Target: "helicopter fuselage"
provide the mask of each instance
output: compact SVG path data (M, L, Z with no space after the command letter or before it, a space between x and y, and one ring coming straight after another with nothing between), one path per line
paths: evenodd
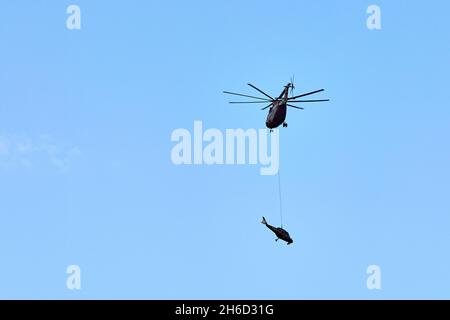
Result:
M269 112L266 119L266 124L267 128L272 129L276 128L285 122L287 110L286 102L282 100L278 100L273 103L273 105L269 110Z
M277 99L272 97L250 83L247 84L265 96L264 98L244 94L225 91L223 91L224 93L249 98L256 99L259 101L233 101L229 103L236 103L234 104L247 103L271 103L260 110L265 110L270 107L266 120L266 126L271 131L281 125L284 127L288 126L285 121L287 112L287 107L290 107L303 110L305 108L293 105L293 103L320 102L327 101L330 99L304 100L296 100L297 98L301 98L324 91L324 89L317 90L309 92L296 96L292 96L294 86L292 81L284 86L285 87ZM291 97L289 97L289 90L291 93Z

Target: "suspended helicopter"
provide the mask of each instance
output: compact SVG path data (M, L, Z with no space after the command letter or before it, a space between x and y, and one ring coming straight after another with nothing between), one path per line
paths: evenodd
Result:
M224 91L222 93L250 98L259 100L257 101L239 101L237 102L233 101L228 103L235 104L247 104L270 103L260 110L265 110L270 107L266 120L266 126L271 131L281 125L286 128L289 125L285 122L287 110L287 107L290 107L303 110L304 108L291 104L294 103L301 103L324 102L329 101L329 99L309 100L297 100L297 99L318 93L324 91L324 89L314 91L295 96L292 96L295 87L292 79L284 88L280 95L275 100L274 98L250 83L247 84L265 96L266 97L259 97L238 93ZM291 97L288 96L290 91Z
M263 217L261 223L263 224L273 232L274 232L277 237L274 241L278 241L280 239L286 242L287 242L288 245L293 243L293 241L289 234L286 230L281 227L275 227L267 223L265 217Z

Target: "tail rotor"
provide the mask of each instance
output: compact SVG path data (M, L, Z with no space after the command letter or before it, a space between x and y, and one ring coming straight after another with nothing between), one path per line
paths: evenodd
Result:
M291 96L293 96L293 92L295 88L294 81L294 75L293 75L290 80L291 85L290 92Z

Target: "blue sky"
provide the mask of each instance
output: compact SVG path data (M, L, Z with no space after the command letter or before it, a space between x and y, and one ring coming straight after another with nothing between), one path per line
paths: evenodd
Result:
M122 299L334 299L450 298L450 237L449 162L450 111L447 99L450 68L447 13L450 7L446 1L228 1L219 3L208 1L40 1L3 1L0 5L0 86L0 253L0 298ZM296 242L291 246L275 243L273 235L259 223L263 214L272 224L279 225L277 176L259 176L259 166L175 166L171 161L171 132L178 128L192 129L194 120L202 120L205 128L264 128L265 113L254 106L231 106L221 90L255 93L245 84L250 81L272 94L277 95L294 74L297 93L323 88L331 102L288 111L289 128L281 130L281 178L283 191L284 225ZM366 29L367 7L374 3L381 7L383 29L376 31ZM379 264L382 274L382 290L366 289L366 267ZM72 3L81 7L81 30L66 29L66 7ZM81 266L81 290L66 289L66 267L73 264Z

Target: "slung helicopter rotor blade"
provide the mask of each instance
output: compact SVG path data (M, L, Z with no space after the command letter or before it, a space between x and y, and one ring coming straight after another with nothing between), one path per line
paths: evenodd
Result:
M250 103L248 104L262 103L266 103L270 101L243 101L241 102L230 102L228 103L235 104L245 104Z
M261 109L262 110L264 110L270 107L273 103L272 103L267 106Z
M269 95L264 92L253 85L249 83L247 84L253 88L267 97L271 99L269 100L274 100L274 98L273 98Z
M302 107L294 106L295 105L286 104L287 106L292 107L298 109L303 109L301 110L305 109Z
M330 99L321 99L317 100L289 100L290 103L296 103L311 102L323 102L330 101Z
M265 98L257 97L243 94L231 92L225 91L223 91L223 93L228 94L239 96L240 96L256 99L267 101L272 101Z
M324 89L319 89L321 90L318 90L310 92L296 96L288 98L288 100L291 100L306 96L314 94L320 92L324 91Z

